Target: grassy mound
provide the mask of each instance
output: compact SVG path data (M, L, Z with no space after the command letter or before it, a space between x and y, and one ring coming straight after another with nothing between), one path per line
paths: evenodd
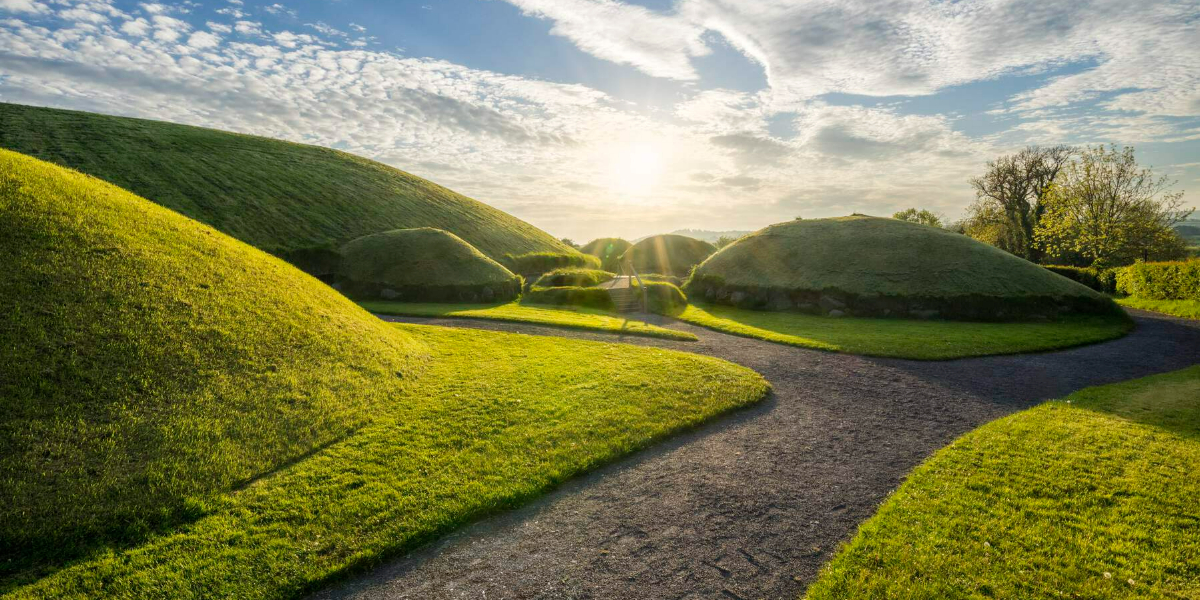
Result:
M615 277L614 273L597 269L573 268L562 268L546 273L536 280L534 286L542 287L575 286L587 287L610 281Z
M666 234L649 237L642 240L632 246L622 255L621 260L630 260L639 273L658 274L680 277L686 277L693 267L715 252L716 248L710 243L680 235Z
M428 348L405 333L384 325L334 291L282 261L109 184L29 157L0 149L0 302L4 307L0 350L0 582L31 578L43 568L85 554L99 546L132 544L155 532L203 516L213 495L238 487L360 428L378 406L405 395L402 383L419 371Z
M1068 397L989 423L954 442L917 468L825 569L806 595L809 600L839 599L1016 598L1162 599L1200 597L1200 435L1200 366L1177 372L1083 390Z
M1028 318L1052 318L1064 313L1120 314L1120 309L1104 295L991 246L945 230L887 218L854 216L850 217L785 222L768 227L725 247L698 267L684 289L694 298L746 308L801 311L866 316L906 316L982 320L1016 320Z
M477 517L516 506L575 476L724 412L762 400L770 387L751 370L710 357L620 344L420 326L396 328L420 340L433 352L428 368L413 381L412 401L384 403L371 424L295 465L213 502L207 515L187 527L154 538L136 548L97 555L12 592L11 599L165 599L249 598L275 600L299 598L334 576L377 565L384 558L413 549Z
M454 234L431 228L395 230L361 237L346 244L340 249L341 265L338 271L339 284L352 297L366 299L383 298L388 300L485 302L511 300L521 293L521 280L502 265L491 259Z
M8 148L96 176L213 227L254 246L285 257L318 274L332 249L355 238L392 229L433 227L454 233L492 258L532 252L577 253L548 234L501 211L410 174L370 160L331 149L162 122L0 103L0 147Z
M603 269L617 271L621 255L633 245L629 242L620 238L599 238L589 242L580 248L581 252L599 258Z

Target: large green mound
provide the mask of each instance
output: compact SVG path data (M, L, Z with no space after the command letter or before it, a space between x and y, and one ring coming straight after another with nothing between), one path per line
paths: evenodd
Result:
M616 271L619 267L619 257L633 245L626 240L619 238L599 238L589 242L580 248L581 252L599 258L602 266L605 270Z
M1110 299L1084 286L989 245L942 229L886 218L855 216L838 218L793 221L769 226L724 248L698 267L686 287L690 296L746 308L807 311L868 316L910 316L997 320L1052 317L1065 313L1116 313L1120 311Z
M632 262L633 266L641 273L648 273L684 277L688 275L692 268L716 251L716 247L707 242L684 236L671 234L665 234L646 238L631 246L620 259Z
M327 251L363 235L401 228L434 227L456 234L492 258L535 252L572 253L576 252L544 232L504 212L392 167L336 150L171 123L0 103L0 146L97 176L268 252L278 254L315 273L325 274Z
M351 297L414 301L442 301L487 302L514 299L521 291L521 279L507 269L452 233L432 228L394 230L362 237L343 245L341 249L340 285Z
M374 406L394 403L404 392L402 385L426 361L427 347L407 334L377 320L333 290L282 261L105 182L15 153L0 149L0 302L4 315L0 331L0 519L0 579L34 576L44 567L76 557L102 545L133 543L158 530L205 515L212 495L249 482L321 446L339 440L366 422Z

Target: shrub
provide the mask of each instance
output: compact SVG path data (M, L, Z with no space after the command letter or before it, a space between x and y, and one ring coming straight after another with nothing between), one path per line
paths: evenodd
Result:
M614 310L615 306L607 290L595 287L566 286L546 287L540 287L534 286L522 296L521 303L556 305L566 305L600 309L605 310Z
M683 278L671 275L655 274L645 274L639 276L643 282L664 282L669 283L677 287L681 287L683 283Z
M604 270L577 268L561 268L542 275L533 285L539 287L552 287L573 286L590 287L613 279L615 274Z
M1200 260L1151 263L1137 263L1120 269L1116 278L1116 288L1120 293L1141 298L1159 300L1178 300L1185 299L1200 300Z
M578 268L599 269L601 265L598 257L576 253L532 252L518 255L506 254L501 262L512 271L531 279L556 269L574 267Z
M1114 293L1116 289L1116 269L1102 269L1086 267L1077 267L1057 265L1045 265L1046 269L1070 279L1102 293Z
M643 277L643 283L646 293L647 308L649 312L671 316L681 313L687 305L687 299L683 292L672 283L659 281L647 281ZM637 288L636 280L633 285Z

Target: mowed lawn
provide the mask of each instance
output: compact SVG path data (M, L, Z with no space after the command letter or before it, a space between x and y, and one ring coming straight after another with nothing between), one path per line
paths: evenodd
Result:
M1200 300L1156 300L1130 297L1116 299L1117 303L1127 308L1151 311L1179 317L1194 319L1200 319Z
M994 598L1179 599L1200 597L1200 374L1199 366L1172 373L1093 388L990 423L964 436L917 468L826 568L808 592L807 599L943 599Z
M954 321L858 318L834 318L790 312L754 311L716 305L692 305L676 318L693 324L736 335L807 348L872 356L928 360L942 360L978 356L1043 351L1071 347L1120 337L1132 329L1132 321L1116 317L1080 316L1049 322L986 323Z
M482 515L517 505L572 477L726 411L754 403L767 395L770 386L755 372L723 361L684 353L625 345L412 325L395 326L430 349L428 368L409 382L404 395L377 407L371 422L344 439L239 490L195 501L196 520L133 547L104 550L22 588L5 582L6 598L295 598L348 569L373 565L386 556L403 552Z
M651 337L693 341L697 339L695 335L685 332L673 330L618 316L603 311L571 306L540 306L513 302L501 304L463 304L411 303L380 301L366 301L359 304L372 313L392 315L446 318L473 318L514 322Z

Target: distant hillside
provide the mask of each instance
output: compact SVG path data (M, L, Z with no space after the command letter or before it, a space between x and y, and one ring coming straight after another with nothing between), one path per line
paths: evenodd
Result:
M508 214L416 176L370 160L336 150L171 123L0 103L0 146L91 174L202 222L258 248L282 255L315 248L332 248L364 235L402 228L433 227L452 232L497 261L506 253L571 252L567 246L543 231Z
M753 232L742 230L732 230L722 231L687 229L679 229L668 233L668 235L679 235L712 243L716 243L720 237L725 236L736 239ZM643 240L652 236L646 236L636 239L635 242Z

